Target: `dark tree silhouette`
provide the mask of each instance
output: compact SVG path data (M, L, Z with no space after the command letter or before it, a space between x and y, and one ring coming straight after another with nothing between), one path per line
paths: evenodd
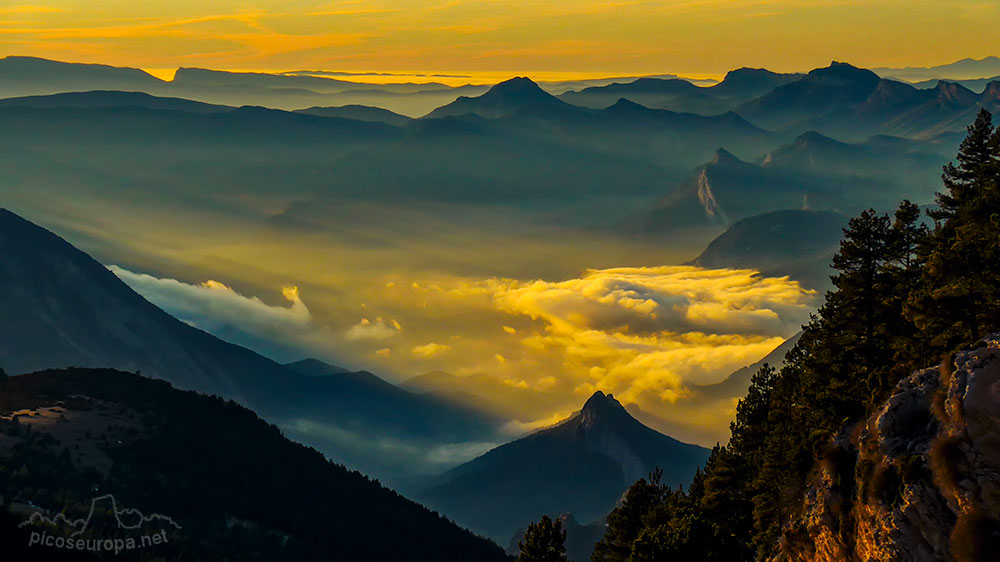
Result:
M659 483L656 473L635 483L626 493L622 504L608 516L605 536L595 547L593 562L636 562L642 560L697 560L709 562L744 562L773 558L800 507L808 479L819 462L826 462L845 489L841 512L849 515L861 492L852 486L865 478L865 469L848 450L829 447L833 436L846 434L875 411L912 370L935 363L943 352L975 344L980 337L1000 328L1000 130L993 128L989 112L981 110L957 156L958 165L950 164L944 169L944 192L938 195L939 208L928 213L936 222L932 231L921 225L919 207L904 200L892 216L868 210L851 220L834 261L834 287L789 354L780 373L766 365L753 376L747 396L739 402L728 446L716 446L702 471L698 472L687 491L671 490ZM845 544L851 544L852 523L848 520L833 522ZM902 486L908 478L921 478L917 468L894 476ZM976 530L972 541L985 541L990 534Z
M957 154L958 166L950 163L944 168L943 180L946 191L937 195L939 208L928 213L937 222L923 249L926 259L920 286L908 303L910 316L937 351L952 351L955 347L977 341L1000 315L1000 303L996 297L1000 284L1000 207L1000 133L993 129L991 113L982 109Z
M554 520L547 516L542 516L538 523L529 523L523 541L519 542L520 553L515 562L568 562L565 546L566 532L562 527L562 522L558 519Z

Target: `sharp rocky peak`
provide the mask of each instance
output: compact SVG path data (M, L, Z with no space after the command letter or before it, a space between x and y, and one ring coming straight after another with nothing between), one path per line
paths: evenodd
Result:
M592 426L597 423L602 421L606 422L612 419L619 419L623 416L627 417L631 417L619 401L614 398L613 394L605 394L601 391L597 391L588 399L581 410L581 421L586 426Z

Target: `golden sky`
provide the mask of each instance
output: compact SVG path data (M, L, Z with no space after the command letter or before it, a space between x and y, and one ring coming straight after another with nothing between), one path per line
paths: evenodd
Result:
M192 66L232 69L314 69L453 72L506 71L579 73L672 73L716 75L740 66L766 67L780 71L805 70L840 59L864 66L935 65L970 56L978 58L997 52L996 22L1000 20L1000 3L995 0L559 0L393 0L325 2L314 0L54 0L35 4L0 3L0 55L28 55L78 62L94 62L158 69Z

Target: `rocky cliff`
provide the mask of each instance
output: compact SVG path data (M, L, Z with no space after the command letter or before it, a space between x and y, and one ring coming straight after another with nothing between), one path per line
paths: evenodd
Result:
M975 350L960 352L940 366L915 372L898 385L894 394L871 418L833 438L815 472L796 519L784 528L779 552L773 561L820 562L959 561L1000 561L1000 359L1000 334L994 334Z

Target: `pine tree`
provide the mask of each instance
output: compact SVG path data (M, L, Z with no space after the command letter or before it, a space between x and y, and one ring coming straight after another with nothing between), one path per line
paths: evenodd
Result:
M641 478L627 490L619 506L612 511L606 519L607 527L604 537L596 544L592 557L592 562L623 562L629 559L633 543L648 523L648 515L659 505L665 503L665 497L668 492L666 486L661 483L662 469L656 469L646 478Z
M938 221L946 221L955 216L959 208L976 198L982 187L984 178L996 164L995 155L991 145L997 142L990 112L983 108L978 114L974 123L968 127L968 134L961 144L956 158L958 166L951 163L944 165L943 182L947 192L938 193L936 197L939 208L928 213L933 218Z
M565 549L566 532L562 527L562 522L558 519L554 520L545 515L538 522L529 524L523 541L519 542L520 553L515 562L568 562Z
M1000 255L1000 133L994 130L990 113L984 109L980 111L957 155L958 165L945 165L943 178L946 191L937 195L940 208L928 213L937 223L921 250L926 260L918 290L908 302L908 314L918 326L935 351L943 352L974 343L1000 322L1000 265L997 261Z
M874 401L880 402L897 381L914 369L934 361L934 357L911 319L906 317L907 304L913 294L917 292L924 263L924 257L919 250L926 244L929 234L928 228L920 222L920 211L919 206L905 199L896 210L890 238L891 258L886 265L887 305L900 320L893 324L889 334L889 344L895 354L889 380L881 381L881 386L874 394Z

